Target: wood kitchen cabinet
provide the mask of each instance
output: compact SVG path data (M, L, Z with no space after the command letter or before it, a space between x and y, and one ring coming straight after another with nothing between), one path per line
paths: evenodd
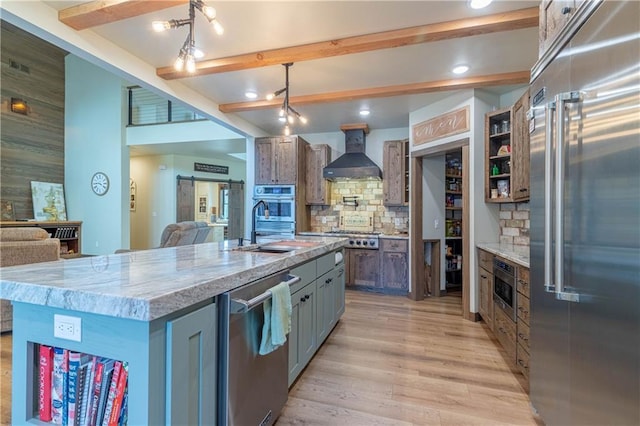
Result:
M517 291L517 320L516 324L517 332L517 351L516 366L527 379L529 378L529 357L530 345L529 341L530 331L530 278L529 269L519 265L516 277Z
M323 170L325 166L331 162L331 149L329 145L325 144L316 144L314 145L307 145L306 150L306 205L326 205L330 204L330 193L331 183L323 177Z
M525 201L529 199L529 172L530 168L529 151L529 130L526 112L529 107L529 94L528 89L512 107L485 114L485 202L497 203Z
M329 272L318 278L317 283L318 316L317 323L317 336L318 345L322 344L336 324L338 320L344 312L345 286L345 268L343 263Z
M283 137L272 137L256 138L255 143L255 185L270 184L287 184L296 185L304 183L304 172L307 142L299 136L293 136Z
M387 206L407 206L409 202L409 155L408 139L403 140L385 141L383 147L383 204Z
M313 281L291 295L292 306L291 323L291 332L289 333L288 378L289 386L306 365L316 350L318 343L316 339L316 321L317 311L316 288L316 281Z
M540 4L539 21L539 59L544 54L557 38L562 29L566 26L578 8L585 0L542 0Z
M380 238L380 251L381 255L380 268L381 285L385 290L386 293L406 294L408 291L408 240L404 239L392 239Z
M347 272L346 282L346 286L375 289L380 287L379 272L379 251L366 249L345 249L346 259L346 274Z
M345 263L341 262L335 265L336 252L331 252L290 270L291 275L300 277L300 281L291 286L292 302L291 330L288 336L288 384L290 387L331 332L344 312L345 306Z
M516 325L513 320L506 315L501 309L497 308L494 311L494 332L497 338L507 353L507 357L511 362L512 364L516 364Z
M494 326L493 299L493 283L494 279L492 271L493 265L493 255L490 253L483 250L478 250L478 254L479 264L478 268L479 286L479 312L482 318L490 329L493 330Z

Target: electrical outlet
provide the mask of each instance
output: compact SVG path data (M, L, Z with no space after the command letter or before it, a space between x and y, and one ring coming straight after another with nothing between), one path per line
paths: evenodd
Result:
M436 218L434 221L434 229L438 229L439 225L439 222Z
M54 314L54 337L81 342L81 318L69 316Z
M327 223L327 219L326 216L323 216L322 219L322 224L326 224Z

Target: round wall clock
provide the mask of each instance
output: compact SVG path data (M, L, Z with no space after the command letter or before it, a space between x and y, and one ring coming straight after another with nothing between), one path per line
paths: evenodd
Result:
M91 180L91 186L94 193L100 196L105 195L109 188L109 180L106 174L102 172L96 172L93 176Z

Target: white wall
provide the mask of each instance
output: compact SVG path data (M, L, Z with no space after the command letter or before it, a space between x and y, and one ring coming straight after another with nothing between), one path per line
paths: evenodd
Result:
M526 90L528 90L528 86L524 86L513 90L507 93L500 96L499 101L500 108L510 107L523 95Z
M366 155L382 169L383 163L383 146L385 141L394 140L400 140L409 138L409 127L403 128L379 129L371 129L365 140L366 147L365 149ZM332 161L345 153L345 133L341 131L337 132L320 133L306 134L301 134L302 138L311 144L328 144L332 149Z
M478 242L496 241L499 235L497 205L487 206L484 202L484 114L493 108L487 103L476 100L477 93L473 90L458 91L447 98L418 110L410 113L410 123L411 127L424 121L463 107L468 106L470 117L470 131L443 138L426 144L430 149L434 148L443 153L461 139L468 138L469 142L469 170L472 189L469 193L470 214L469 234L470 258L462 260L468 264L470 271L470 312L477 312L478 300L475 247ZM423 239L430 235L444 239L444 230L434 230L432 210L444 211L444 195L440 201L435 194L444 189L433 188L434 185L444 188L444 182L440 182L432 177L438 173L444 174L444 160L428 160L422 165L434 169L423 171L426 181L423 190L423 215L427 214L429 223L423 222ZM414 147L411 142L411 151L415 152L426 149L425 144ZM499 102L499 97L494 97L495 102ZM444 252L440 255L444 262ZM441 264L441 270L444 271L444 264ZM443 251L445 245L441 244Z
M116 249L129 246L129 159L124 137L124 124L126 120L126 104L123 100L125 92L124 82L116 76L73 55L68 55L65 59L66 66L65 113L65 190L69 220L82 220L82 254L112 254ZM103 196L98 196L91 191L90 179L97 170L106 173L110 182L110 190Z

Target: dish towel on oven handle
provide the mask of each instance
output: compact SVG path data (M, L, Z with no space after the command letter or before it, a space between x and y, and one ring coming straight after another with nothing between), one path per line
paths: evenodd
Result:
M290 288L287 282L281 282L269 290L272 295L271 299L264 302L264 322L262 330L262 335L259 353L261 355L265 355L270 353L285 343L287 336L291 329L291 320L292 308Z

